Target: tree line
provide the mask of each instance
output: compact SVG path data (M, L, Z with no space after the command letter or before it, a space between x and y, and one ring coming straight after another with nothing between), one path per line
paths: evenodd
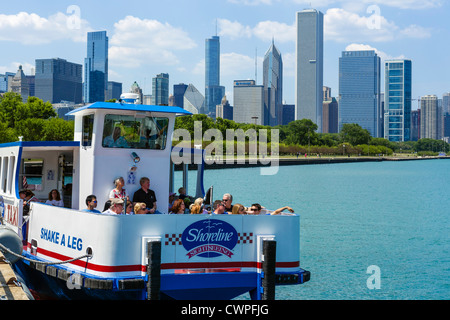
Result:
M279 137L279 154L298 154L345 155L352 154L371 155L399 153L413 153L434 155L440 152L450 152L450 145L442 140L422 139L418 141L392 142L386 139L371 137L369 131L356 124L344 124L340 133L317 133L318 126L309 119L292 121L287 125L280 125L275 127L253 124L244 124L219 117L215 120L203 114L197 114L190 116L177 117L175 124L175 129L187 129L193 139L194 135L195 121L201 122L202 135L209 129L217 129L226 139L226 130L230 129L235 131L240 129L244 132L254 130L258 138L264 128L267 133L268 151L270 151L273 129L278 129ZM20 136L25 141L72 141L74 134L74 121L67 121L58 117L51 103L35 97L30 97L24 104L20 94L8 92L0 96L0 143L18 141ZM248 135L245 148L249 150L249 139ZM211 142L204 141L204 147Z
M8 92L0 97L0 143L12 142L18 141L21 136L23 141L69 141L73 140L74 134L74 123L57 117L57 114L50 102L46 102L36 97L30 97L23 104L21 95L13 92Z

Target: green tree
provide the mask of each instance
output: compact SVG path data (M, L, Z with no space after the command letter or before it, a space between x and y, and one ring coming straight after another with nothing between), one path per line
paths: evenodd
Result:
M353 123L349 124L343 124L340 134L343 143L347 142L353 145L359 145L366 144L370 141L371 137L369 131L365 129L363 129L360 125Z
M72 141L74 137L74 121L66 121L60 118L51 118L46 121L42 131L44 141Z
M317 144L318 138L316 131L319 127L309 119L303 119L301 120L297 120L293 121L288 124L288 135L286 139L287 143L303 145L313 145Z

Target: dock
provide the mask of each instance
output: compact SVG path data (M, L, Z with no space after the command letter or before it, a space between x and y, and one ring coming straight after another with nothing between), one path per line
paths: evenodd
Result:
M16 276L9 263L5 262L5 259L2 253L0 251L0 300L30 300L20 284L17 280Z

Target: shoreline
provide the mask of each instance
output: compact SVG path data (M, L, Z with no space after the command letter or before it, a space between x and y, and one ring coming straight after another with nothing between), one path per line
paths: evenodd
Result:
M371 162L396 161L432 160L441 159L450 159L450 156L410 157L315 157L299 157L298 159L294 157L290 158L278 158L278 166L305 165L328 164L339 163L348 163ZM218 160L211 164L205 163L204 169L207 170L223 169L242 168L246 168L271 166L272 159L269 156L267 165L254 158L248 159L234 159L232 163L227 163L226 160L221 159L221 163L217 163ZM181 165L175 165L175 171L182 170ZM193 164L189 165L189 169L196 169L197 165Z

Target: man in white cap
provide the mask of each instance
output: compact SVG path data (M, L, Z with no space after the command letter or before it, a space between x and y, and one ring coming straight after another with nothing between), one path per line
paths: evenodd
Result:
M112 215L119 215L123 213L123 206L124 202L122 199L118 198L114 198L112 199L111 200L111 204L110 208L103 212L103 214Z

